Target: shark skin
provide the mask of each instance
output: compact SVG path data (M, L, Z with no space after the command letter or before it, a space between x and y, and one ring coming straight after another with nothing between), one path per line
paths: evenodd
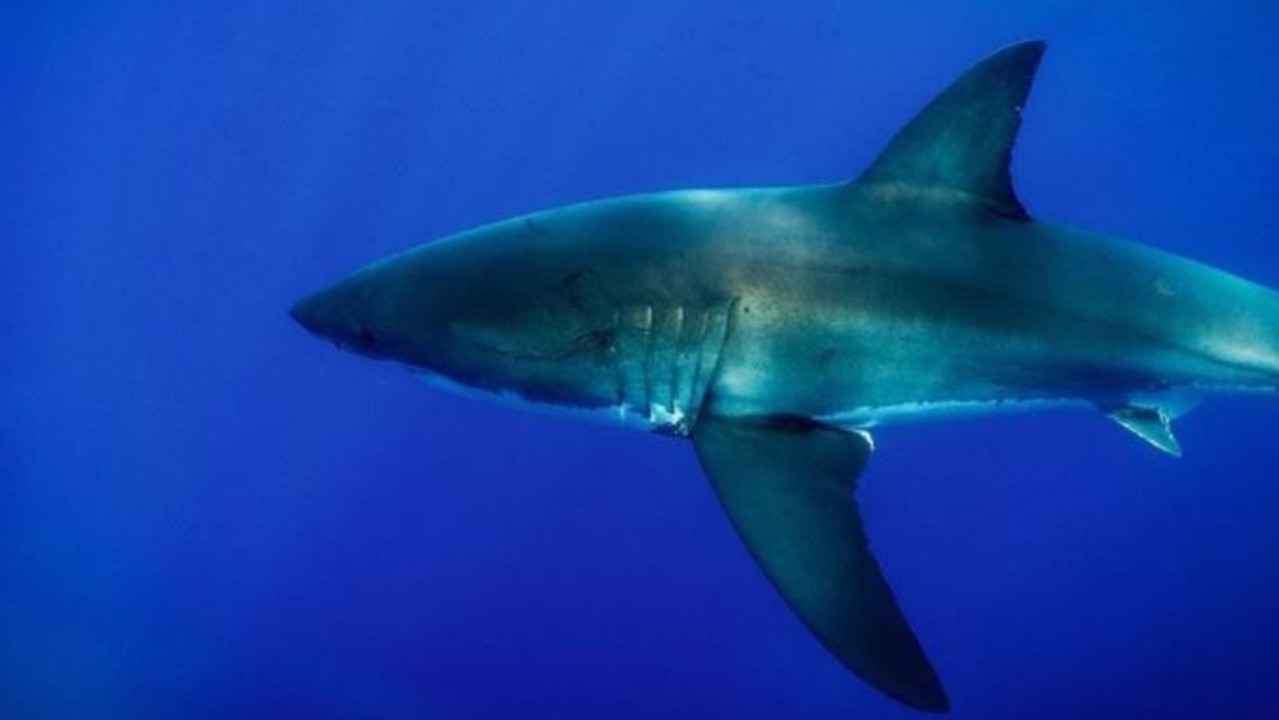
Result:
M434 382L491 397L689 439L736 530L775 588L823 645L848 669L889 696L923 711L945 712L950 701L868 547L855 499L856 482L874 449L868 430L890 423L1062 405L1096 409L1161 451L1181 453L1170 423L1204 397L1217 392L1272 392L1279 388L1279 293L1218 270L1150 247L1031 219L1013 191L1008 167L1024 104L1046 45L1029 41L1009 46L974 65L908 123L857 181L822 186L676 191L599 200L526 215L422 245L376 263L297 303L290 314L307 329L353 352L406 365Z

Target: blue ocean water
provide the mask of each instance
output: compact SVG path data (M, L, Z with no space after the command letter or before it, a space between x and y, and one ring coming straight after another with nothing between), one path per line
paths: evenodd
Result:
M776 718L917 717L850 676L802 629L740 547L685 443L489 406L422 387L404 372L332 350L299 330L285 313L292 301L360 264L421 241L524 211L603 195L677 187L825 182L854 177L911 114L973 60L1013 40L1040 36L1050 42L1013 167L1022 198L1033 215L1150 242L1279 288L1279 7L1270 0L1151 2L765 2L754 0L383 2L9 3L0 12L8 40L0 51L3 247L0 329L0 718ZM873 547L951 696L955 718L1279 718L1279 404L1274 397L1217 399L1178 422L1186 458L1171 461L1095 415L1070 411L885 429L860 496Z

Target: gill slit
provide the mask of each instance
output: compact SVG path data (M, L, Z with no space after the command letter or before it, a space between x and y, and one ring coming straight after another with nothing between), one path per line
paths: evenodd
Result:
M686 435L690 430L719 366L737 298L731 298L725 302L713 304L699 311L692 311L685 305L659 306L648 304L621 309L614 314L615 333L614 354L619 415L627 422L638 422L657 432Z

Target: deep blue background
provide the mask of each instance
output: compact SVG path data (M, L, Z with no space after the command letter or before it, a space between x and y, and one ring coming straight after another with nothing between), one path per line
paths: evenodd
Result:
M1037 216L1145 240L1279 287L1279 9L1272 0L1149 2L732 1L235 2L10 3L1 8L0 233L0 718L918 717L850 678L789 614L742 550L683 442L525 414L438 394L395 369L336 352L295 328L284 312L292 300L362 263L426 239L535 208L609 194L687 186L824 182L853 176L916 109L970 62L1012 40L1039 36L1051 41L1014 166L1023 200ZM1215 400L1178 424L1188 456L1173 462L1089 413L1031 415L884 430L863 492L866 521L890 580L948 686L958 718L1279 718L1279 403L1265 397Z

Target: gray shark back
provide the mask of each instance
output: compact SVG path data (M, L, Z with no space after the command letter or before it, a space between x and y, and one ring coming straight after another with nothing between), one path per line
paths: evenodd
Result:
M1219 389L1273 388L1279 381L1279 293L1187 259L1120 240L1031 221L1002 218L954 199L870 185L777 192L773 204L803 209L763 209L772 221L736 217L741 227L722 236L736 247L711 249L702 260L741 296L715 394L728 413L765 414L784 409L813 417L863 419L867 424L923 406L980 409L995 403L1078 401L1108 408L1169 393L1201 393ZM789 235L776 232L777 217L806 217Z

